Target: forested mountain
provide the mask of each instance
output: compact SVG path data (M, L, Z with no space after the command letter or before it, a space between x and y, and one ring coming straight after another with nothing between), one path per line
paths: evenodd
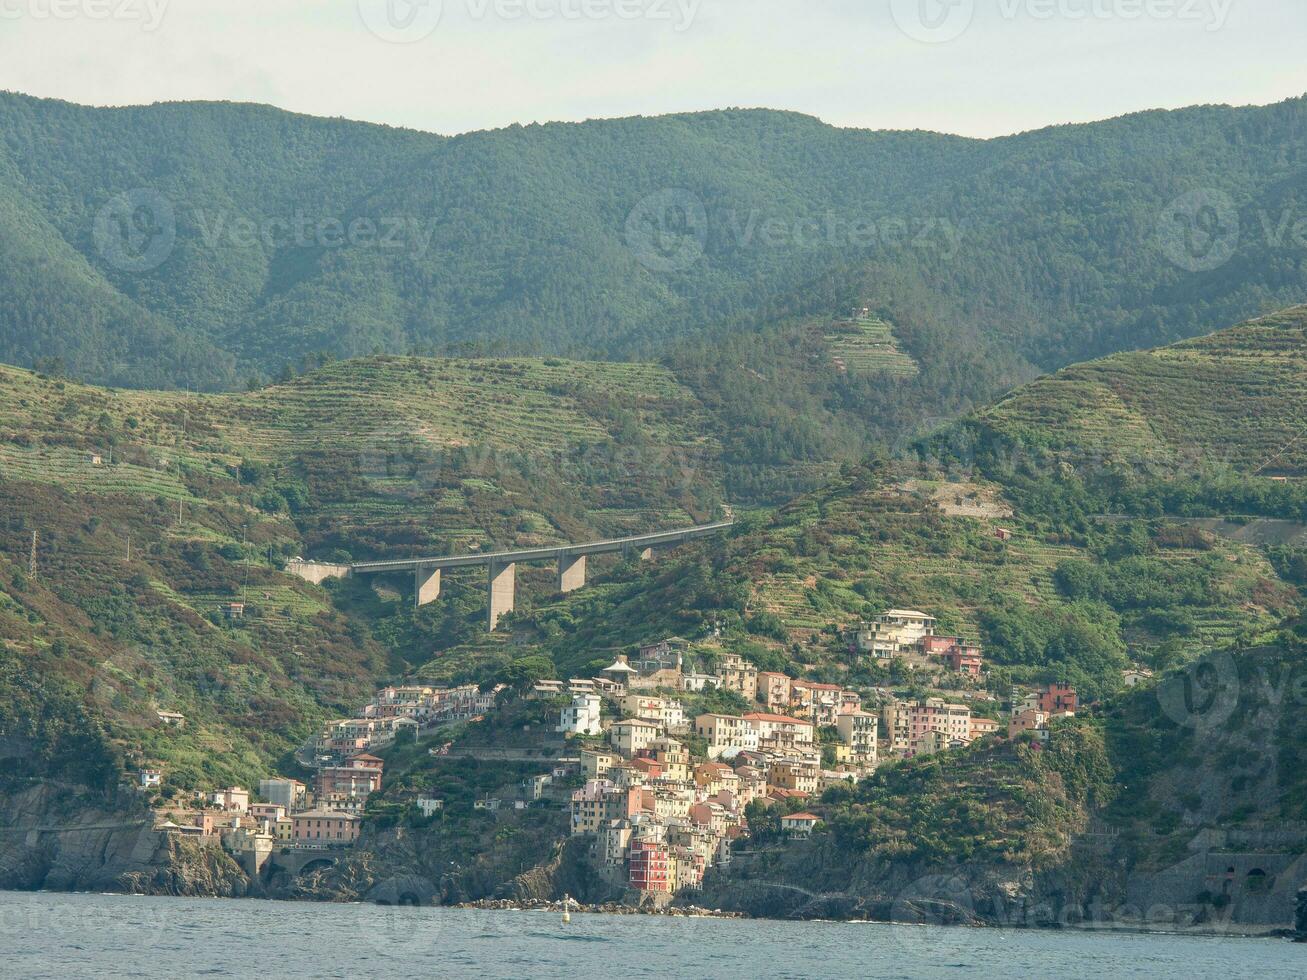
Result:
M910 356L936 365L922 380L932 392L962 392L951 405L921 405L910 414L945 415L978 403L1018 378L1091 356L1186 337L1303 297L1302 205L1307 99L1252 109L1213 107L1157 112L982 141L923 133L841 130L797 114L743 110L512 128L448 138L244 105L182 104L103 110L8 94L0 97L0 360L63 367L75 376L117 385L227 388L321 350L339 355L471 345L482 351L686 356L684 346L806 314L828 315L865 302L893 321Z

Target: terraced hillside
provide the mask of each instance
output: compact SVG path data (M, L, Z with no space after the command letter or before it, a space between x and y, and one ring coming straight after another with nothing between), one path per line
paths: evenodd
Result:
M883 374L898 377L915 377L919 372L918 364L902 349L890 323L872 314L860 314L851 320L836 322L824 338L830 349L832 360L838 370L862 374Z
M570 665L587 663L586 650L603 651L668 632L725 642L766 665L881 683L885 676L849 655L838 630L890 607L922 608L939 618L941 629L980 639L992 669L991 685L1066 676L1092 696L1112 692L1131 662L1163 669L1208 650L1257 638L1297 611L1307 579L1307 549L1302 548L1307 496L1298 475L1307 459L1307 411L1304 404L1307 309L1297 308L1174 347L1091 362L1040 380L920 446L920 459L850 468L821 490L799 497L759 524L746 522L729 542L706 544L678 564L530 613L545 647ZM1276 533L1252 533L1251 521Z
M1186 470L1223 467L1239 474L1302 477L1307 470L1307 307L1298 307L1203 337L1148 351L1120 354L1066 369L1023 388L979 415L980 425L1012 442L1077 458L1116 460Z
M479 630L481 596L451 574L447 600L415 623L399 582L329 592L281 573L283 560L299 553L334 557L532 544L685 524L717 508L716 447L699 403L663 369L639 364L587 364L557 360L463 361L380 357L323 367L311 374L245 394L205 395L105 390L0 367L0 635L4 665L41 685L61 677L85 692L131 765L162 764L179 787L229 779L248 783L302 740L321 717L352 710L376 683L431 655L441 631ZM165 728L156 717L160 709L186 714L184 729ZM553 588L543 577L526 574L522 590ZM408 617L400 627L391 622L399 606Z

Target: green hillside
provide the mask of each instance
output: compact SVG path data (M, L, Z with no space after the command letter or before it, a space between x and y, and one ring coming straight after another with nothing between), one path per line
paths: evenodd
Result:
M993 407L919 446L915 457L857 467L762 518L744 521L730 541L708 544L665 568L643 570L633 582L613 582L529 613L545 647L572 670L614 648L671 633L703 637L725 622L725 636L712 644L733 646L764 665L820 672L832 679L884 683L884 673L850 659L837 629L892 607L922 608L939 617L942 629L980 639L1000 690L1006 682L1068 677L1091 696L1113 692L1130 662L1161 669L1215 648L1262 635L1298 609L1307 574L1303 483L1257 471L1274 446L1281 473L1294 471L1293 434L1303 428L1301 360L1307 312L1298 309L1167 348L1081 365L1027 386ZM1272 534L1255 535L1249 522L1276 519ZM1242 452L1250 463L1231 465L1232 452ZM455 649L441 663L458 663Z
M1031 384L979 414L979 423L994 434L1033 451L1048 451L1075 463L1092 458L1139 466L1188 470L1224 468L1248 476L1307 476L1307 420L1301 407L1307 392L1307 307L1298 307L1211 335L1149 351L1121 354L1073 367Z
M686 340L809 314L840 315L865 303L889 320L906 357L940 362L927 390L963 394L973 408L1002 390L1002 381L1116 350L1179 339L1303 297L1305 270L1293 242L1256 233L1260 217L1300 213L1306 100L1258 108L1207 107L1150 113L984 141L922 133L842 130L794 113L739 110L503 129L449 138L244 105L196 103L102 110L5 93L0 104L0 361L60 364L75 376L121 385L223 388L325 350L337 356L449 349L653 358ZM1175 237L1188 215L1205 207L1223 215L1233 239L1189 244Z
M840 372L849 371L854 373L912 377L918 373L918 366L902 349L890 323L868 314L835 325L835 329L823 336L830 349L833 362Z
M415 616L403 581L334 594L281 573L285 558L300 554L342 559L557 542L684 525L716 513L720 500L716 443L701 405L662 368L638 364L591 364L556 360L460 361L381 357L326 366L285 383L243 394L205 395L99 389L13 368L0 368L0 627L6 681L31 699L79 689L127 761L164 763L180 787L229 779L248 783L302 741L320 718L354 710L379 681L431 656L441 638L478 635L485 617L478 588L457 574L449 576L446 601ZM543 575L523 575L523 598L553 588ZM159 725L157 710L182 711L188 722L181 731ZM226 618L232 602L246 603L243 619Z
M704 662L736 649L763 667L864 686L911 685L912 679L850 655L839 629L891 606L921 607L985 646L990 687L1066 677L1090 698L1112 694L1132 662L1162 670L1231 643L1249 643L1298 610L1307 556L1290 544L1266 548L1160 505L1183 491L1212 507L1232 499L1245 517L1285 508L1300 486L1258 474L1236 481L1221 467L1199 474L1080 468L1055 456L1050 471L1009 464L995 420L1047 396L1052 414L1059 381L1040 382L920 448L921 456L847 466L824 486L770 512L737 511L737 531L643 564L595 561L587 589L559 598L547 568L522 569L517 611L494 637L484 634L484 582L474 572L449 574L440 601L415 611L405 576L309 586L278 571L291 555L341 560L550 543L679 524L720 514L740 434L729 422L738 395L704 401L707 373L683 382L663 366L535 359L461 360L381 357L338 363L242 395L98 389L11 368L0 371L0 633L22 685L47 679L83 690L120 750L178 772L178 785L251 776L292 749L322 716L351 709L383 677L488 680L513 659L544 652L562 673L586 670L632 644L676 634L689 638ZM1210 443L1191 437L1200 457L1232 433L1259 439L1256 419L1288 432L1302 413L1275 341L1297 336L1302 314L1293 312L1173 348L1121 359L1160 364L1202 350L1263 367L1265 385L1252 366L1212 418ZM160 708L188 715L184 731L164 730L153 719ZM1165 398L1133 410L1163 432ZM247 603L243 620L224 618L231 601ZM1047 427L1031 426L1051 447L1062 445ZM1255 391L1283 392L1245 410ZM1091 364L1058 376L1067 380L1102 368ZM1136 394L1119 383L1120 403L1135 406ZM27 567L35 531L36 573Z

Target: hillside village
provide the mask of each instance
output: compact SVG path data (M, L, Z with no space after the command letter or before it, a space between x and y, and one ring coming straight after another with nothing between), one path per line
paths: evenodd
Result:
M435 741L425 754L437 762L454 744L440 736L525 704L546 712L556 722L538 737L542 758L555 746L557 759L507 794L477 798L472 808L490 812L545 807L566 808L570 835L588 840L590 863L611 885L639 902L665 902L680 891L699 889L710 869L730 863L733 847L743 839L793 840L809 837L822 821L822 795L833 787L854 785L885 764L964 748L988 736L1047 740L1052 723L1079 710L1078 693L1065 682L1011 695L1006 720L998 718L999 698L977 685L965 693L971 705L935 696L903 699L884 687L860 691L759 669L737 653L722 654L711 672L700 672L691 642L672 637L617 656L593 677L539 678L521 691L504 685L388 686L377 692L356 717L330 721L297 756L314 774L309 783L273 775L260 781L257 795L240 786L198 792L184 804L157 807L158 828L223 846L254 877L280 856L352 849L361 838L370 803L382 790L388 748ZM853 655L980 679L984 668L981 649L960 637L937 635L935 617L915 610L893 609L845 633ZM429 819L446 807L440 797L416 792L402 802L416 814ZM166 774L146 768L137 775L142 791L159 790ZM694 711L707 697L732 710ZM160 711L164 724L185 725L184 716Z

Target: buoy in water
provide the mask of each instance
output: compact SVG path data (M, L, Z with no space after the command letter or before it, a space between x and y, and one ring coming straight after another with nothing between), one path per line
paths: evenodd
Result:
M562 915L562 924L569 924L571 920L570 911L565 910Z

